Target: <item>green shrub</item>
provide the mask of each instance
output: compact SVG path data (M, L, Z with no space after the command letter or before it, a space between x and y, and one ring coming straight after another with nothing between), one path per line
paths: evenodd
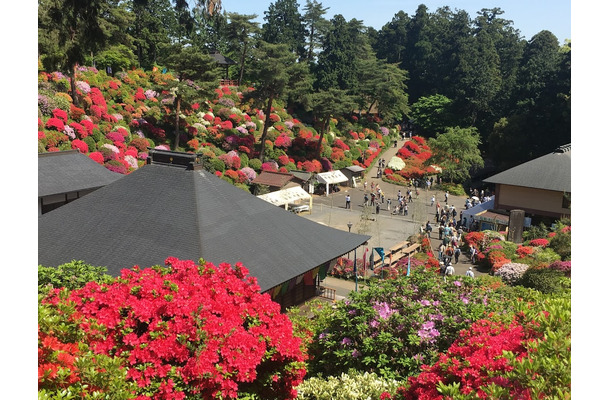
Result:
M387 380L378 376L374 373L362 372L351 370L336 377L332 376L326 378L318 377L314 377L304 380L297 388L297 400L356 400L379 399L383 392L387 392L391 394L394 394L399 384L396 380Z
M533 265L547 264L547 265L557 261L561 260L560 255L555 252L552 248L545 248L539 250L532 255Z
M560 256L562 261L571 260L571 233L565 233L559 232L550 240L549 247L552 249Z
M466 194L464 187L460 184L447 183L443 183L441 186L441 190L445 191L449 191L450 195L457 196L465 196Z
M94 281L100 283L105 282L109 282L113 280L112 276L108 275L106 267L97 266L93 266L82 261L73 260L73 261L54 267L47 267L40 265L38 267L38 287L39 293L45 293L49 290L55 288L60 288L64 287L70 290L80 288L89 282Z
M63 96L58 93L53 98L58 108L59 108L67 112L69 112L70 108L70 101Z
M525 241L530 240L542 238L546 238L548 236L549 230L544 223L540 223L540 224L536 226L532 226L528 229L523 232L523 238Z
M241 168L248 167L249 163L249 158L247 154L245 153L240 153L239 158L240 156L240 164Z
M529 268L523 275L519 281L518 284L527 288L531 288L547 294L558 293L565 291L564 280L564 274L560 271L547 268Z
M338 170L352 165L352 160L350 159L345 159L343 160L337 161L337 162L333 164L333 169Z
M248 166L258 172L260 171L262 166L262 162L257 158L253 159L250 159L248 163Z
M94 139L90 136L88 136L83 139L83 141L87 144L88 148L88 152L92 152L96 150L96 143Z
M226 167L224 162L221 160L217 158L212 158L209 160L212 169L211 172L220 171L220 172L224 172Z

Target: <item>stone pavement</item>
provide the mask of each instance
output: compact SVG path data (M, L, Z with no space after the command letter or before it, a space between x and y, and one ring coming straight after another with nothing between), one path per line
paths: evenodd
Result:
M303 217L337 229L359 233L372 236L367 245L356 249L356 257L361 258L366 248L368 258L373 247L382 247L387 249L400 242L407 240L411 235L418 234L421 226L429 220L433 228L431 235L431 244L436 256L441 242L438 238L438 226L435 222L435 206L430 206L431 196L442 200L440 205L444 204L444 192L440 190L433 184L429 191L424 188L412 188L413 194L418 190L419 196L413 195L413 202L408 204L408 215L393 215L387 209L387 203L382 204L378 215L373 207L363 207L365 191L361 183L356 188L340 186L341 191L326 195L314 195L312 212L299 214ZM366 193L370 195L371 184L378 184L385 197L392 199L392 207L397 204L397 196L399 189L404 196L408 188L404 186L395 185L376 178L377 172L377 166L367 172L365 179L368 183ZM346 296L349 291L355 289L355 282L328 277L324 280L323 285L337 290L337 296ZM467 255L461 254L458 264L452 263L457 275L464 275L471 265L475 276L485 273L478 271L476 266L471 264ZM378 157L388 162L404 144L405 140L399 140L397 147L390 146L385 152ZM450 196L447 205L454 205L459 212L465 209L464 205L466 196ZM345 209L345 197L348 193L351 198L351 209ZM355 253L351 252L348 257L353 259ZM350 230L348 223L352 224Z

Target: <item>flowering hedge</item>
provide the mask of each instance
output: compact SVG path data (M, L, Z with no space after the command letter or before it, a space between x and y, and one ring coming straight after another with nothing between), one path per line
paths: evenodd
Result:
M504 322L492 314L490 318L477 321L467 330L460 332L459 337L434 365L423 366L421 374L409 378L407 386L398 388L396 396L383 395L394 400L438 400L450 398L455 400L476 398L485 399L513 398L520 399L570 398L571 380L571 344L570 303L569 296L553 298L537 296L535 300L528 302L513 302L516 312L510 322Z
M239 263L234 266L224 263L217 266L210 263L198 265L192 261L167 258L167 266L143 269L123 270L121 277L110 284L91 283L64 296L57 290L50 293L42 302L45 307L59 310L73 304L74 312L62 315L66 321L76 322L77 330L72 337L82 336L82 340L96 354L123 357L128 381L136 383L138 399L153 398L219 397L234 398L246 393L255 394L263 398L293 399L297 394L295 388L301 381L305 373L299 338L292 334L292 324L268 295L260 294L255 278L247 276L248 270ZM42 376L50 377L43 368Z
M310 359L308 372L312 374L336 375L351 368L363 371L374 372L386 378L400 379L417 373L422 364L436 361L438 351L445 351L457 337L458 332L484 316L488 311L504 309L505 305L500 294L484 288L478 280L464 280L460 277L446 283L441 280L436 270L430 270L423 267L414 267L410 276L379 282L360 292L352 292L348 300L337 304L334 311L321 311L320 324L313 328L313 340L309 347Z

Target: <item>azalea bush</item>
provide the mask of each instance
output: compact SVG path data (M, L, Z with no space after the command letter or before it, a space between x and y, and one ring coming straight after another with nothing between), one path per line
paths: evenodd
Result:
M460 332L459 337L439 359L436 363L423 366L420 374L409 378L406 386L398 388L395 397L387 393L382 397L397 400L439 400L449 398L456 400L479 398L484 399L519 398L523 399L570 398L571 382L571 317L569 296L554 297L536 296L531 302L515 301L512 305L515 311L511 320L493 315L475 322L471 327Z
M326 378L318 377L312 377L305 380L298 388L297 400L356 400L379 399L383 393L394 393L399 385L398 381L391 379L385 379L374 373L360 372L351 370L346 373L336 376L331 376Z
M402 379L418 372L422 364L435 362L438 353L446 350L457 337L458 332L493 310L504 310L505 306L502 296L486 288L476 280L464 280L460 277L444 283L436 271L420 267L414 267L410 276L371 283L366 291L351 293L347 301L336 304L336 309L326 308L317 311L314 320L312 342L309 346L310 358L308 372L313 375L319 373L325 376L336 375L341 372L346 372L351 368L364 372L373 372L387 379Z
M217 266L210 263L197 264L192 261L167 258L166 267L123 269L121 276L109 284L89 283L82 288L70 292L55 290L42 300L42 305L61 316L56 325L63 328L70 323L71 329L61 337L61 344L84 342L94 354L122 358L121 366L126 372L126 382L136 384L138 398L212 398L216 397L231 398L247 395L268 399L284 399L297 397L295 388L301 382L305 372L301 340L293 334L291 321L280 312L280 307L266 294L261 294L255 278L249 276L246 268L239 263L234 266L224 263ZM45 377L45 388L61 387L62 382L49 380L50 374L43 368L38 375ZM56 329L49 325L41 325L39 339Z
M503 265L496 271L495 271L494 275L500 277L505 283L510 284L514 284L518 282L526 271L530 268L527 264L512 262Z

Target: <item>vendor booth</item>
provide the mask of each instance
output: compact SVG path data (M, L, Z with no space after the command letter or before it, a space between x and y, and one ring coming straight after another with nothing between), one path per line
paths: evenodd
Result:
M343 182L347 182L348 178L339 170L335 170L317 174L316 179L318 183L326 184L326 197L329 193L329 185L334 184L339 184Z
M343 183L343 185L353 187L357 187L357 184L361 182L364 177L366 170L362 167L357 165L353 165L341 169L340 171L348 178L347 182Z
M289 188L257 196L257 197L274 205L279 206L284 206L285 210L290 210L296 213L300 212L307 211L311 214L313 197L302 188L299 186L295 186ZM307 201L307 204L301 204L302 201Z

